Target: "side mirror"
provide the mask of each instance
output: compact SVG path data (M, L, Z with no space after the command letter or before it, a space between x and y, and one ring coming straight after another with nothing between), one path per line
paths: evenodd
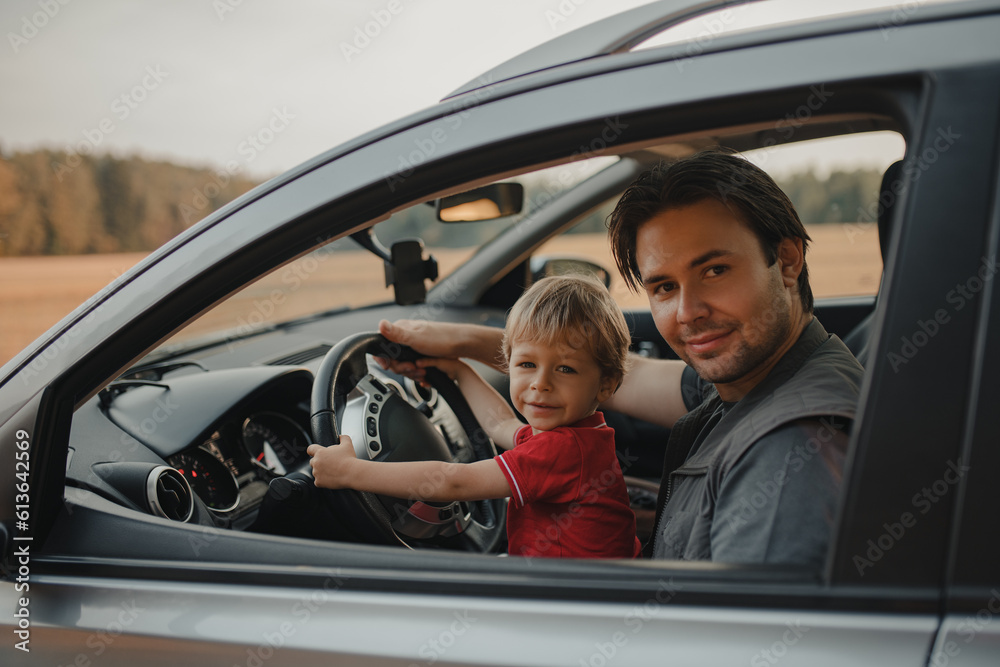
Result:
M585 259L554 256L538 256L531 258L529 265L533 283L547 276L575 274L593 275L609 289L611 284L611 275L608 270L597 264Z
M491 220L520 213L523 207L524 189L520 183L509 182L492 184L436 200L436 212L438 220L445 222L469 222Z

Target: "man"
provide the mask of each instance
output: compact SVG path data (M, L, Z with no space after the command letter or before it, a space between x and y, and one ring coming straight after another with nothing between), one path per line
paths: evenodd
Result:
M657 558L753 563L786 563L820 567L824 561L838 497L847 443L846 428L852 420L863 370L840 340L827 334L812 314L813 302L805 259L808 236L788 198L764 172L735 154L708 151L644 173L627 189L609 219L611 245L618 266L630 288L646 290L656 327L682 361L637 359L616 396L600 406L672 428L667 448L652 542L646 552ZM384 336L428 354L462 356L494 364L502 331L485 327L401 321L379 325ZM395 369L414 374L413 366L394 362Z

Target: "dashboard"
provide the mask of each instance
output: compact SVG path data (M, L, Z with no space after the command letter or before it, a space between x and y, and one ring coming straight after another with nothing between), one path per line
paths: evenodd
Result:
M209 370L197 363L185 362L131 373L116 380L80 408L74 416L66 485L88 489L120 504L165 518L226 528L245 529L251 524L272 479L309 468L306 449L311 442L308 430L309 404L313 375L306 367L266 366Z
M312 475L306 448L313 442L309 427L313 371L307 366L266 365L210 370L193 361L130 373L112 384L76 411L71 436L67 485L87 489L125 506L164 518L238 530L252 529L272 480L295 473ZM436 392L419 387L407 379L373 368L381 383L413 406L425 406L433 424L457 454L466 438L453 413L443 401L438 405ZM365 436L346 430L361 443Z
M245 417L241 414L224 422L201 443L167 458L167 462L185 478L192 490L211 511L219 515L232 515L234 520L255 509L266 493L270 479L308 468L307 446L312 442L303 425L300 403L287 413L267 409L250 411Z

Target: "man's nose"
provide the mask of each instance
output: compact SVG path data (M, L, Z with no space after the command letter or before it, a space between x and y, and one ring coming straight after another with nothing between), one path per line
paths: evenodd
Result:
M678 297L677 318L678 323L685 324L690 324L701 318L707 318L710 313L710 309L699 289L693 288L682 288Z

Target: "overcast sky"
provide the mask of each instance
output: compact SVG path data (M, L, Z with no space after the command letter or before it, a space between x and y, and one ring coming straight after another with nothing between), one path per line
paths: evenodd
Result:
M5 153L42 147L131 154L195 165L216 166L235 159L245 163L246 172L257 177L274 175L366 131L430 105L488 69L544 41L614 13L649 2L645 0L373 0L342 2L315 0L179 0L156 2L111 0L1 0L0 25L4 38L0 48L0 145ZM793 12L813 12L825 5L840 8L895 5L884 0L782 0L775 9L754 10L734 9L732 25L794 18ZM281 127L274 140L248 162L238 147L252 134L267 126Z

